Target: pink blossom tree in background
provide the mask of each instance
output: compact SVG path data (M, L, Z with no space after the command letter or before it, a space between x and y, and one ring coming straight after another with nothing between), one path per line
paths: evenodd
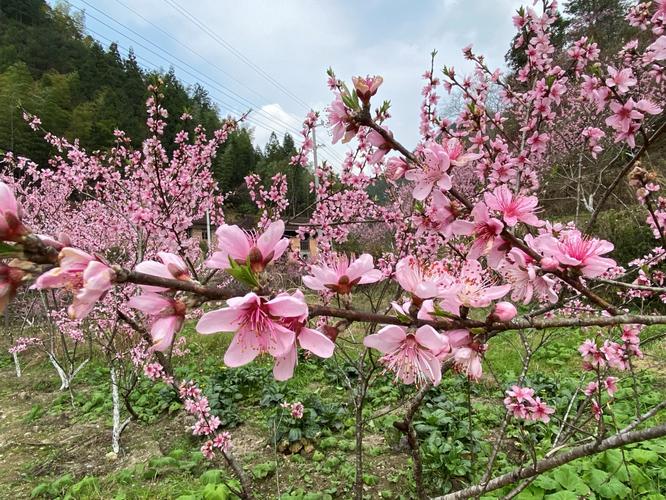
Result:
M447 65L438 77L434 62L425 74L418 144L405 147L391 131L390 103L375 104L381 76L354 77L351 88L328 70L333 100L326 113L333 140L353 144L341 166L318 166L311 188L316 198L308 225L300 228L301 237L316 233L319 252L316 262L290 255L285 230L288 185L282 175L270 180L251 175L245 180L262 215L254 231L225 223L209 168L211 158L233 123L208 138L200 128L192 139L181 131L170 156L161 141L167 115L156 87L147 103L150 137L135 151L121 131L111 151L87 153L73 143L45 134L57 153L42 169L22 158L5 157L4 184L0 185L0 233L4 242L3 298L8 301L22 284L57 295L47 310L63 302L107 359L116 392L119 378L135 379L139 366L149 378L174 386L196 422L193 433L206 437L201 450L211 459L220 452L240 480L239 497L251 498L251 485L231 453L232 442L194 381L175 380L172 363L180 328L202 306L206 309L195 325L199 334L232 334L223 362L230 367L245 365L263 355L272 360L275 379L284 380L294 375L300 350L325 359L338 354L351 361L357 376L346 381L354 408L356 452L355 496L363 499L365 405L369 389L381 373L393 373L397 383L417 386L395 427L404 434L410 450L417 496L425 499L420 445L413 421L430 388L456 373L475 384L484 375L484 355L493 348L493 340L515 330L522 344L522 372L499 403L505 416L486 464L479 464L472 483L439 498L469 498L512 485L509 497L517 495L540 474L581 457L666 435L666 424L648 422L666 407L664 401L636 414L632 423L620 427L612 416L620 371L634 374L644 346L655 339L641 337L643 326L666 324L662 313L666 205L647 153L664 132L664 78L666 3L645 1L632 9L627 22L644 30L646 37L626 45L618 54L601 54L594 42L581 38L556 59L551 32L557 17L556 1L543 0L537 8L521 8L513 19L518 32L515 45L526 61L510 79L470 48L463 49L474 70L466 77ZM547 343L551 330L564 327L583 327L590 337L580 345L582 397L561 414L525 383L534 354ZM621 267L612 257L614 244L594 235L595 223L621 185L632 187L657 242L654 250ZM590 214L585 223L548 220L540 189L551 165L576 161L581 172L605 160L608 148L615 156L592 194L581 180L578 200ZM494 465L511 422L546 423L555 418L562 426L550 450L540 456L525 437L527 452L515 470L498 474ZM215 248L205 256L186 230L208 210L218 223ZM389 238L373 256L362 246L353 256L344 251L351 238L377 229ZM294 258L301 278L296 287L282 287L275 275L279 260ZM302 149L293 159L293 168L305 168L317 117L313 112L305 118ZM455 120L439 115L437 102L456 88L465 105ZM122 428L114 395L114 447ZM382 183L384 196L380 201L368 193ZM638 304L634 299L654 295L660 300ZM500 106L489 97L498 91Z

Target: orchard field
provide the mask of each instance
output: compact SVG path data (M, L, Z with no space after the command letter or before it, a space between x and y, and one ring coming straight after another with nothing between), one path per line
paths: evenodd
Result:
M60 390L45 359L32 359L20 379L16 381L10 357L2 357L2 379L9 381L0 393L2 426L0 498L108 498L203 499L231 498L221 479L234 481L222 465L205 461L189 429L193 422L182 413L181 405L165 385L144 382L132 403L140 418L124 432L122 454L110 453L110 402L105 364L90 362L73 388L73 400ZM344 498L351 496L354 476L354 418L345 384L354 371L342 356L327 360L301 359L294 378L283 384L272 380L269 363L260 363L237 369L226 368L218 361L229 339L197 337L190 326L186 330L190 350L177 373L183 378L197 377L227 427L233 430L235 453L252 476L258 498L310 499ZM485 463L504 416L497 404L504 397L503 388L515 382L521 368L519 338L496 339L487 359L488 372L478 384L469 385L463 377L447 378L429 395L415 425L420 436L429 493L473 482L477 463ZM666 492L666 439L661 439L579 460L540 477L519 498L662 498ZM414 390L395 384L388 375L370 391L364 417L368 423L364 448L367 460L363 494L368 498L413 498L415 494L409 465L410 455L401 433L390 425L399 419ZM535 375L528 384L554 401L558 414L564 414L579 381L580 357L576 349L585 336L577 329L558 330L534 355ZM642 410L666 399L666 373L662 364L666 343L659 339L647 350L642 375L635 381ZM525 451L519 426L512 425L498 459L498 470L508 470ZM536 449L548 452L561 426L555 419L530 436ZM294 420L279 406L282 401L302 401L306 411L303 420ZM629 405L616 405L613 413L620 426L630 422L636 410ZM623 377L618 398L633 390L633 381ZM664 328L653 328L649 335L663 336ZM509 490L486 496L496 499Z

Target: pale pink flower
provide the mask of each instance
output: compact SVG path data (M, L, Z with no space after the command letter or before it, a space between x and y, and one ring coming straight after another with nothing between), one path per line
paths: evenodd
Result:
M409 167L405 160L399 157L390 157L386 163L385 172L385 176L392 181L396 181L403 177L405 173Z
M174 279L187 281L191 279L187 266L181 257L175 254L166 252L158 252L158 257L160 261L151 260L143 261L136 266L135 270L142 273L169 279ZM159 292L169 290L165 287L147 285L141 285L144 290L150 292Z
M31 288L37 289L58 288L65 288L75 294L74 299L68 310L70 317L77 319L83 319L89 313L96 302L111 288L114 274L112 269L89 254L78 249L66 246L59 254L59 266L54 268L39 276Z
M310 270L311 276L305 276L302 278L303 282L308 288L318 291L331 290L340 294L349 294L354 286L361 284L367 284L374 283L381 280L383 275L380 271L374 268L373 256L367 254L363 254L350 262L349 258L343 254L341 255L335 255L330 266L325 264L320 266L314 265L310 266Z
M534 259L517 248L512 248L498 269L505 279L512 287L511 299L515 301L521 301L524 305L531 302L535 294L539 300L547 300L552 303L556 302L558 297L553 288L555 284L555 280L542 273Z
M286 318L298 318L308 314L307 304L299 298L286 295L277 296L270 301L251 292L242 297L235 297L227 300L228 307L209 312L203 315L196 326L198 332L204 334L220 332L236 332L224 357L226 366L235 367L249 363L261 354L267 353L276 358L284 356L293 346L295 339L295 333L280 322Z
M452 283L452 278L446 271L441 263L437 262L426 264L421 262L413 256L403 257L397 264L396 267L395 277L402 288L413 296L421 300L430 299L440 296L444 288Z
M379 76L352 77L353 84L359 99L364 103L368 103L371 97L375 95L378 89L383 82L383 78Z
M205 262L208 267L220 269L227 269L231 267L230 259L241 265L248 263L253 272L262 272L270 262L280 258L288 246L289 240L283 237L285 228L283 220L271 222L261 235L247 232L235 225L224 224L216 230L217 244L218 250Z
M441 305L447 311L457 315L460 314L460 307L471 308L481 308L489 306L493 300L501 298L509 292L511 285L507 284L503 285L492 285L491 281L484 277L483 269L478 261L474 260L467 260L463 265L458 276L455 280L440 296L442 298Z
M492 321L506 322L512 320L517 315L517 311L516 307L512 304L508 302L502 302L496 303L490 315Z
M446 346L446 339L430 326L421 326L414 334L408 333L405 327L390 325L382 328L378 333L366 336L363 342L365 346L376 349L384 354L379 360L387 369L395 373L396 377L406 384L416 383L421 384L428 381L437 386L441 380L441 364L436 354Z
M163 352L169 349L172 345L175 334L181 329L185 318L186 306L182 301L155 293L147 292L133 297L128 301L128 306L139 310L145 314L151 317L152 321L150 332L153 342L152 349Z
M538 227L544 224L534 213L538 204L538 199L534 196L527 196L514 195L506 185L501 185L494 189L492 193L486 192L484 195L484 200L486 205L489 209L501 212L504 222L510 227L514 227L519 221L529 225Z
M460 167L465 166L472 161L481 158L484 154L465 152L463 144L456 138L452 138L443 142L442 146L443 146L449 157L451 165Z
M617 390L617 383L618 379L617 377L609 376L604 381L604 386L610 396L612 397Z
M450 190L452 186L451 178L448 173L451 163L448 153L443 146L433 141L429 141L422 151L423 159L420 166L405 173L405 178L415 183L413 191L413 197L417 200L421 201L427 198L430 194L435 186L445 191Z
M315 355L322 358L328 358L332 356L334 351L335 345L331 339L319 331L307 327L307 313L301 316L288 318L281 322L288 330L295 332L295 340L284 355L276 357L273 371L274 379L282 381L291 378L298 361L297 349L296 344ZM292 297L297 300L304 302L305 298L303 294L300 290L296 290ZM278 297L284 296L291 297L287 294L280 294Z
M533 240L532 247L541 252L546 256L556 259L561 265L578 269L583 276L591 278L599 276L612 267L616 266L616 262L612 259L600 256L614 250L614 245L608 241L585 237L577 230L570 230L561 233L559 240L550 235L541 235Z
M454 368L458 371L465 374L470 380L479 380L482 375L482 365L481 361L482 357L482 353L485 347L475 342L471 342L469 345L453 349Z
M636 85L637 81L634 77L631 68L625 68L619 71L609 65L608 67L609 78L606 79L606 85L609 87L615 87L620 94L626 93L629 89L629 87Z
M662 35L657 40L647 47L647 50L651 51L655 60L662 60L666 59L666 36Z
M0 240L5 241L16 241L27 232L21 221L21 208L16 199L12 190L7 184L0 182Z

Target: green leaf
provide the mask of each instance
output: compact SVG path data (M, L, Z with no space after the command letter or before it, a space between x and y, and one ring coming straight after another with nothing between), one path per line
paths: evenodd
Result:
M560 488L559 483L555 480L548 476L542 475L535 480L534 485L545 490L556 490Z
M570 491L561 491L556 493L545 496L545 500L579 500L578 495Z
M600 487L606 482L609 476L609 473L599 469L594 468L587 472L584 477L586 482L591 488L593 491L598 492Z
M611 478L609 481L602 485L600 487L598 491L599 495L604 498L627 498L630 492L630 488L629 488L615 478Z
M573 466L566 465L555 470L553 476L556 481L560 483L560 485L568 491L574 492L580 495L586 495L590 493L590 489L582 480Z
M236 261L229 257L230 267L227 271L233 278L252 287L257 287L259 286L256 275L251 270L248 257L248 262L244 265L239 265Z
M659 456L657 452L652 450L640 449L635 449L630 451L630 456L632 460L640 464L653 463L659 460Z

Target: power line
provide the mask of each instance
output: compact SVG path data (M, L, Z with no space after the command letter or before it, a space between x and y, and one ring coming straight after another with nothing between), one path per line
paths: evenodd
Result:
M257 104L242 96L210 77L208 75L179 58L170 54L160 46L134 30L89 3L85 0L81 0L82 2L120 26L173 58L200 75L205 79L209 81L209 85L214 87L225 96L242 106L247 106L254 107L261 116L269 122L273 122L280 128L284 127L288 131L296 135L300 134L300 130L294 126L265 111ZM178 67L169 59L161 54L137 41L131 37L91 14L75 6L68 4L103 25L153 54L164 60L173 66ZM342 162L343 160L337 152L333 150L328 150L325 155L334 162ZM242 114L221 100L220 104L238 114ZM189 71L178 68L196 79L202 78L193 74ZM198 55L195 50L187 48L192 52ZM270 130L275 132L279 134L278 130ZM162 31L160 28L152 24Z
M278 81L265 71L261 67L254 63L237 49L229 42L222 38L213 31L204 23L198 19L184 8L171 0L166 0L166 2L187 17L193 23L201 29L220 45L242 61L251 68L258 74L284 93L286 95L309 111L310 106L284 86Z
M221 85L201 71L176 56L170 56L174 59L186 67L202 76L198 77L189 72L187 73L197 79L202 77L210 82L209 85L215 86L219 91L230 99L242 106L246 106L254 108L268 119L274 121L278 124L283 126L293 132L298 133L297 128L267 113L257 104L241 96L222 84ZM76 6L72 6L87 16L139 46L182 70L182 69L174 64L171 60L152 49L139 42L93 15L84 11ZM91 5L85 0L80 0L84 3L122 27L158 49L166 53L167 52L158 45L112 17Z
M200 74L206 79L223 88L222 93L226 95L230 93L237 97L228 96L237 103L239 98L244 101L249 105L256 108L258 112L265 116L269 121L273 121L281 125L295 134L299 134L300 130L294 126L263 110L260 106L235 92L231 89L218 82L199 69L193 67L182 59L172 56L178 61ZM264 100L268 100L248 87L242 82L231 75L218 66L202 56L195 50L183 43L172 35L149 20L133 9L129 7L120 0L115 0L120 4L135 14L198 57L235 81L242 85L250 91L260 96ZM92 5L87 0L81 0L82 2L111 20L125 29L133 33L160 50L170 55L167 51L160 46L101 10ZM332 149L328 151L327 157L332 157L334 161L342 163L344 160L338 152ZM118 33L118 31L91 15L87 14L92 18L103 24ZM119 33L135 43L139 43L124 34ZM296 117L292 114L287 112L288 115L300 121L300 117ZM155 54L164 59L169 60L158 54Z
M256 116L249 115L246 119L247 122L251 124L259 127L269 132L272 132L278 135L282 132L272 127L270 121L268 124L260 119ZM114 43L123 50L127 51L129 49L88 27L85 29L97 37L105 40L110 43ZM238 115L242 115L243 113L229 106L218 99L211 92L211 99L217 104L225 107L231 112ZM143 56L136 54L137 59L141 59L146 65L154 68L159 71L162 70L161 66L154 63ZM193 77L196 82L196 76L186 71L186 73ZM185 80L183 80L187 85L192 85L192 83ZM338 160L332 160L329 154L327 156L329 160L335 162ZM299 137L295 137L294 140L298 141Z

